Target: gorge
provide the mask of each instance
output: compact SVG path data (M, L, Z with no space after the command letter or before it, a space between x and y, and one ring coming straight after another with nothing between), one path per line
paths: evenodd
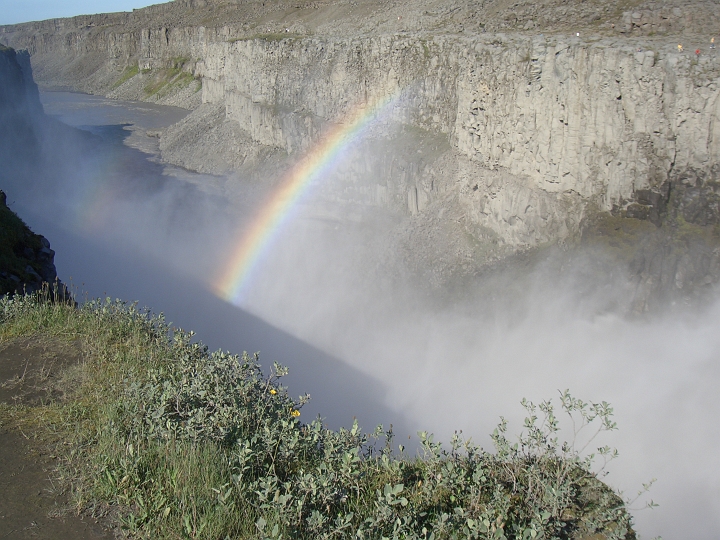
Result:
M194 112L161 135L161 150L164 161L210 174L234 174L243 178L278 178L286 163L309 149L328 126L342 122L350 111L393 96L393 102L354 152L363 159L349 159L326 184L334 186L328 198L394 208L433 225L435 240L428 254L410 238L404 240L413 265L426 267L432 260L439 285L466 266L476 268L506 255L551 243L574 243L598 211L660 224L668 215L705 228L718 222L716 191L718 143L718 62L713 53L699 56L677 51L673 31L695 36L706 29L694 16L701 12L706 26L716 14L702 11L702 4L654 9L652 3L636 7L644 24L625 30L627 16L605 8L589 28L566 12L556 23L579 28L588 39L558 33L486 33L503 13L473 3L431 11L432 3L413 5L412 15L398 5L387 11L383 4L321 3L310 4L210 2L199 5L174 2L132 12L25 24L0 29L0 40L31 53L35 74L45 87L65 88L185 106ZM703 256L689 264L681 255L662 261L659 273L649 263L633 259L636 287L632 311L646 311L661 282L677 281L679 286L665 290L681 299L693 288L718 281L716 254L705 248ZM431 217L450 203L462 217L459 227ZM476 26L458 33L458 19ZM357 16L364 24L348 26Z
M193 327L210 346L270 350L270 361L306 346L296 367L320 358L293 392L310 391L322 403L313 411L346 423L352 416L434 430L445 441L455 428L479 436L524 396L537 400L563 388L615 404L620 426L617 445L626 456L610 475L631 492L655 475L661 479L651 495L662 508L636 515L642 536L711 538L718 526L717 474L711 458L718 441L717 290L720 273L718 186L720 143L720 59L706 45L720 23L714 2L412 2L240 2L213 0L177 0L126 14L97 15L0 27L0 43L26 51L33 75L43 89L69 90L185 108L170 122L152 126L118 119L106 133L153 156L156 181L145 175L112 194L94 225L98 243L123 241L147 258L148 269L134 286L151 292L163 289L163 273L180 276L151 307L167 311L174 300L181 325ZM348 134L334 164L310 187L260 263L246 297L216 299L217 267L224 267L258 208L307 154L362 112L369 119L357 137ZM69 178L88 153L66 160L51 154ZM66 192L69 209L85 203L72 192ZM80 133L78 146L98 144ZM61 251L52 237L62 279ZM183 288L196 302L178 300ZM370 415L365 400L379 405ZM41 197L50 208L58 201ZM49 111L52 93L43 98Z

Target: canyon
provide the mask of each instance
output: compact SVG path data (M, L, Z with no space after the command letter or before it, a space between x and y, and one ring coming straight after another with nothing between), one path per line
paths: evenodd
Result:
M719 283L720 260L714 228L720 223L718 182L720 149L720 58L707 46L717 14L712 2L579 2L511 3L505 2L253 2L177 0L128 13L94 15L0 27L0 42L28 52L35 77L43 88L67 89L191 108L191 115L158 134L163 160L192 170L234 177L238 182L271 184L280 180L281 172L311 148L331 126L341 125L352 111L365 108L370 116L376 103L388 99L380 117L325 183L328 205L355 204L390 208L408 218L396 241L412 269L435 265L432 282L439 286L515 255L552 245L573 246L608 233L595 225L612 216L643 245L648 234L663 245L680 225L693 228L692 246L669 253L622 253L636 287L631 310L647 310L648 300L660 294L683 297Z
M44 153L42 142L51 131L66 132L63 127L43 114L37 86L33 80L28 54L17 54L12 48L0 47L0 78L3 82L0 86L0 162L2 166L0 173L0 182L6 190L11 178L27 174L27 164L15 159L21 154L34 161L41 160ZM43 283L50 284L65 297L67 293L64 284L58 280L54 259L55 253L50 247L50 243L44 236L33 233L8 207L6 193L0 189L0 219L3 228L2 243L2 267L0 271L0 294L23 292L31 293L41 290Z
M303 419L317 412L337 426L356 415L364 427L391 420L402 435L430 428L444 441L458 428L480 437L523 396L543 400L561 387L616 405L624 460L609 478L631 493L655 475L659 512L636 513L642 536L714 538L719 514L713 449L717 447L717 289L720 278L718 140L720 59L709 45L720 24L717 2L696 0L644 1L324 1L177 0L128 13L94 15L0 27L0 43L18 49L16 77L37 80L41 89L83 92L117 100L117 114L77 131L41 114L34 86L28 85L26 105L0 108L15 117L0 124L1 179L11 207L16 195L5 184L24 190L26 210L50 219L32 226L52 240L62 277L92 272L104 278L123 272L119 298L139 299L193 330L213 348L261 350L264 367L276 360L290 365L292 391L314 393ZM235 305L216 291L213 270L227 259L264 195L276 192L296 166L337 133L346 133L336 159L326 168L265 258L248 304ZM170 125L140 126L133 115L151 103L185 108ZM44 92L45 111L57 110L64 93ZM89 111L109 106L110 100L81 95ZM63 223L70 237L51 219L62 204L69 207ZM31 129L21 137L6 130L30 118ZM36 183L30 163L40 165L47 181ZM179 179L180 168L203 173ZM74 251L89 236L97 245Z

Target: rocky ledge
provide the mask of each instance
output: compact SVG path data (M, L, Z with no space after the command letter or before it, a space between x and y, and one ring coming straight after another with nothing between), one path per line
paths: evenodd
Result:
M41 290L44 283L49 290L62 291L62 296L67 296L66 287L58 280L54 259L55 252L51 249L49 241L43 236L32 232L29 228L7 205L7 198L4 191L0 191L0 294L31 293Z

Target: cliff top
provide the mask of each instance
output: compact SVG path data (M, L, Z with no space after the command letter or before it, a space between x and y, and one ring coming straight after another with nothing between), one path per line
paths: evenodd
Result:
M165 28L183 26L230 27L244 35L290 32L294 34L351 35L398 33L474 33L516 31L534 33L576 33L631 36L678 35L701 35L710 36L720 33L720 3L716 0L573 0L310 0L175 0L166 4L154 5L128 13L99 14L0 27L0 33L29 30L54 32L75 29L91 32L121 26L124 32L156 27Z

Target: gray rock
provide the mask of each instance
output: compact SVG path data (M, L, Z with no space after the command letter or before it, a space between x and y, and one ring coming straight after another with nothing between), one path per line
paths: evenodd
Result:
M352 4L324 4L300 7L295 22L268 3L180 0L131 13L92 16L0 27L0 39L29 49L35 72L45 86L69 86L78 90L179 104L195 110L182 121L159 134L163 160L211 174L232 174L258 182L273 177L314 145L328 128L342 124L355 111L382 103L380 114L329 181L325 196L329 202L388 206L406 214L416 228L405 236L421 252L420 230L433 230L444 259L462 265L472 249L455 238L469 236L489 247L487 260L546 244L572 242L589 212L613 212L659 225L685 222L703 227L719 223L718 196L720 149L720 57L678 52L679 41L690 51L720 26L717 3L699 0L637 3L623 13L623 3L547 1L541 9L528 0L489 7L485 1L465 4L426 0L409 3L366 2L360 15ZM678 256L672 261L647 256L639 274L648 276L643 283L681 284L683 290L705 271ZM179 71L201 84L165 88L164 93L144 94L147 85Z
M30 277L32 281L38 283L42 282L42 277L36 272L32 266L28 265L27 265L25 269L25 271Z

